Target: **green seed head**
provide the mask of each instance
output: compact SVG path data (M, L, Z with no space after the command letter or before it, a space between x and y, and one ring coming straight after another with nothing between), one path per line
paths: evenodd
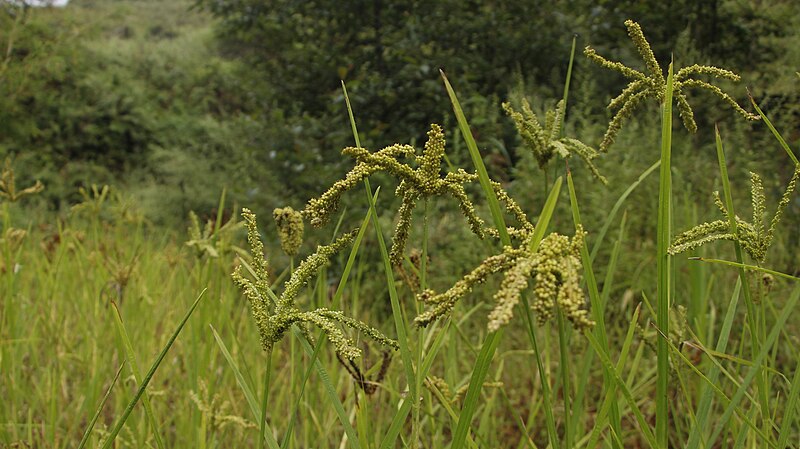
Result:
M284 208L276 208L273 212L273 217L277 227L282 249L288 256L296 256L302 243L303 239L304 226L302 214L289 207Z

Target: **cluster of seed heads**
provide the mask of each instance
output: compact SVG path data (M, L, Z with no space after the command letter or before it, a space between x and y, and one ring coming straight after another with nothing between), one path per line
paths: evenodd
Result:
M201 226L199 218L194 211L189 211L190 225L188 229L189 240L184 245L194 249L197 257L201 257L205 255L212 258L217 258L223 252L235 248L230 242L233 236L241 227L241 222L238 222L233 216L229 221L217 228L213 220L207 220L204 226Z
M447 315L458 301L472 290L477 285L485 282L490 274L501 272L506 272L499 288L494 295L495 308L489 314L488 331L495 331L506 325L513 316L513 308L519 303L521 296L533 279L535 297L532 307L536 312L541 324L553 316L555 307L559 307L577 329L588 329L594 324L588 317L585 297L580 287L580 272L582 268L580 251L585 233L580 227L572 239L552 232L533 249L533 232L525 231L520 247L506 246L502 253L488 258L444 293L436 294L431 289L421 293L418 298L429 305L429 309L416 317L415 324L425 326Z
M521 111L514 110L510 103L503 103L502 107L513 120L525 147L535 158L540 168L544 168L551 159L557 155L563 159L567 159L574 154L581 158L587 165L594 176L604 184L608 183L606 178L601 175L592 160L600 154L596 150L576 139L561 136L565 113L565 104L563 100L559 101L555 110L547 110L545 118L545 124L543 128L536 115L532 110L527 100L523 98Z
M240 416L227 413L231 406L230 401L222 401L220 394L216 393L212 395L205 381L199 380L199 392L190 391L190 397L198 409L212 428L221 430L229 426L235 427L241 430L258 428L255 424L248 420Z
M379 331L356 319L346 316L342 312L321 308L310 311L303 311L298 308L296 300L302 288L314 274L329 261L332 256L351 243L355 236L355 232L346 233L330 245L318 247L316 252L305 259L292 274L286 283L282 295L278 297L271 291L268 270L268 264L263 254L263 245L257 228L256 215L244 208L242 213L248 232L248 240L251 248L252 264L248 267L255 280L249 279L242 274L242 265L237 266L232 275L234 280L250 303L251 311L260 334L262 347L266 350L271 349L285 334L293 324L317 326L325 333L338 355L347 360L353 360L361 355L361 351L343 331L342 326L348 327L384 345L397 349L397 342L385 336Z
M419 200L437 196L450 196L456 199L473 232L480 238L484 238L484 224L481 218L477 216L474 206L466 194L464 185L478 181L477 175L460 169L441 176L441 163L445 149L444 133L439 125L432 124L422 155L417 155L414 148L408 145L396 144L373 153L363 148L348 147L341 152L356 159L356 166L342 179L333 184L321 197L310 200L303 212L313 226L321 226L327 222L338 207L342 194L376 172L384 172L392 175L400 181L395 193L402 199L398 223L395 230L390 256L394 264L401 263L406 243L411 229L413 212ZM416 163L416 167L400 162L402 156Z
M629 35L647 67L645 72L630 68L619 62L611 61L597 54L593 48L587 46L584 52L589 59L604 67L619 72L631 81L626 88L608 104L608 109L616 111L599 146L601 151L606 151L614 141L624 122L645 99L655 99L661 104L665 97L667 85L663 70L658 63L648 42L645 37L639 24L629 19L625 23ZM697 127L692 109L686 97L686 90L694 88L706 89L727 103L737 112L748 120L758 120L759 116L746 111L729 95L716 86L704 81L692 78L694 76L703 75L735 81L741 80L738 75L728 70L711 66L704 66L695 64L678 70L673 77L673 95L676 99L680 116L686 129L693 133L697 131Z
M10 157L5 160L4 166L0 175L0 198L2 198L9 202L17 202L23 197L39 193L44 189L44 185L38 180L31 186L17 192L16 186L15 173L11 164Z
M427 376L424 380L424 386L433 393L435 397L441 401L443 400L448 406L458 403L462 397L466 394L469 386L468 384L464 385L453 392L447 382L443 378L436 376ZM485 388L501 388L504 386L503 382L485 382L481 385Z
M533 282L533 307L540 323L547 321L559 310L578 330L593 327L586 308L586 299L580 287L582 265L580 252L586 234L580 226L572 238L554 233L535 241L534 227L522 210L498 182L490 182L497 198L519 223L518 227L508 227L507 232L517 243L488 258L443 293L426 290L417 295L428 308L414 319L416 325L425 326L449 313L458 301L493 274L503 272L505 276L494 296L495 307L488 316L488 330L495 331L509 323L524 291ZM437 196L449 196L457 201L473 233L479 237L499 237L499 230L485 226L465 192L465 185L478 181L478 175L460 169L442 176L441 164L445 151L445 139L441 126L432 124L423 152L419 155L412 146L397 144L372 152L360 147L346 147L341 153L355 159L356 166L320 196L310 200L301 214L289 208L274 211L284 252L295 256L302 241L303 217L316 227L324 225L337 210L343 194L376 172L388 173L399 182L395 194L402 199L390 255L393 264L401 265L412 225L413 212L418 202ZM323 308L302 312L296 305L296 299L302 287L334 254L352 241L355 233L345 234L330 245L318 247L316 252L304 260L286 283L282 296L276 297L270 289L267 266L254 215L246 208L243 212L253 259L250 270L255 280L246 279L238 266L233 276L249 301L265 349L271 348L293 324L317 326L325 332L341 358L351 361L361 353L341 329L345 325L394 349L398 344L373 328L338 311ZM629 35L646 65L646 71L639 71L606 59L587 46L585 53L589 59L628 78L631 82L607 107L615 112L599 147L600 151L607 151L625 121L645 99L664 100L668 86L672 89L683 124L692 133L697 129L692 109L687 100L686 91L693 88L705 89L720 98L749 121L760 118L743 109L733 98L716 86L692 77L705 76L738 81L739 76L728 70L710 66L693 65L677 71L670 87L639 25L629 19L625 23ZM502 107L513 120L525 146L543 168L555 155L564 158L576 155L584 161L598 180L607 183L593 163L599 152L578 140L561 136L565 113L565 102L559 102L554 110L547 111L543 126L524 99L520 111L505 103ZM709 241L727 239L739 241L755 260L762 261L777 223L800 174L798 167L767 230L763 225L764 197L760 178L753 174L754 219L752 225L736 218L739 228L733 231L725 220L702 224L680 235L669 250L673 254L697 247ZM451 398L455 396L435 377L425 382ZM344 365L363 386L368 383L354 363ZM717 195L717 202L726 218L728 214Z
M718 192L714 192L715 203L722 213L723 219L700 224L678 235L669 249L669 254L674 255L698 248L707 243L720 240L737 241L753 260L759 263L763 263L773 238L774 232L788 204L800 178L800 165L797 165L772 218L769 222L769 227L765 226L764 219L766 212L766 202L762 180L759 175L751 172L751 197L753 213L752 222L748 223L738 216L734 217L736 224L735 230L731 225L730 215L721 200Z

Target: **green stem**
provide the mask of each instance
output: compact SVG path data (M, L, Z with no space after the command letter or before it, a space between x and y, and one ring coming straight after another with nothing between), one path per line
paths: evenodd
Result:
M569 355L569 345L567 329L565 325L563 312L559 306L557 309L557 322L559 339L560 361L560 367L563 399L564 403L565 443L566 447L570 449L574 448L573 440L573 436L570 431L569 426L572 417L571 410L571 397Z
M268 401L269 401L269 391L272 363L273 348L269 348L267 356L267 365L264 379L262 400L261 409L260 432L259 447L262 449L266 448L266 440L265 436L267 424L266 414Z
M427 197L424 201L423 218L423 227L422 250L420 265L420 288L423 292L427 287L427 264L428 242L429 224L428 220L429 204ZM417 375L415 379L416 383L415 390L418 393L414 399L412 411L414 416L413 437L413 443L412 447L418 447L421 427L420 414L420 394L422 390L422 375ZM422 363L425 329L424 327L417 327L416 357L416 369L419 374ZM422 307L419 301L415 301L418 316L422 311Z
M669 362L669 347L667 339L669 335L669 313L671 297L671 288L670 270L671 260L667 251L671 240L671 149L672 115L673 67L671 63L668 70L667 85L662 108L661 160L657 236L657 275L658 279L657 300L657 324L662 334L658 340L657 351L656 421L656 440L660 449L668 449L669 408L668 404L670 367Z

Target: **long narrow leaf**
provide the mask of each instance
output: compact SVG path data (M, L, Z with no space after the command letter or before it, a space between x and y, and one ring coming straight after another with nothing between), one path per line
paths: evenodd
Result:
M671 183L671 149L672 127L673 67L671 62L668 69L667 85L662 107L661 158L658 209L657 240L657 273L658 277L657 300L657 325L665 334L669 336L669 314L671 298L670 259L668 249L671 243L671 224L672 220L671 205L672 188ZM668 395L670 369L669 364L669 348L666 340L659 337L657 347L657 377L656 400L656 435L658 443L660 449L668 449L669 412Z
M106 402L118 380L124 367L126 362L124 360L118 369L110 385L97 408L95 413L89 423L79 444L78 449L83 449L87 443L93 429Z
M766 115L756 103L753 97L751 95L750 98L752 104L764 122L768 127L781 146L787 153L794 163L796 165L800 164L800 162L791 149L785 140L782 136L777 130Z
M196 299L176 329L143 379L138 390L128 405L105 441L102 449L109 449L141 397L144 393L148 385L167 353L195 310L207 289L204 289Z
M328 399L332 404L348 438L348 444L354 449L360 449L360 445L357 433L353 427L335 388L327 371L318 359L312 362L317 370L318 375L324 386ZM300 341L302 347L309 356L313 356L314 350L306 338L295 324L292 328L293 335Z
M595 323L594 333L603 348L609 348L605 325L604 310L605 306L600 295L592 265L593 257L589 255L587 243L585 239L581 248L581 257L591 305L592 316ZM568 170L567 177L571 208L575 227L582 226L580 210L571 174ZM614 432L621 434L621 426L619 412L616 400L610 403L610 424ZM603 378L606 391L613 390L612 374L604 365ZM620 205L625 195L616 203ZM627 191L632 191L631 186Z
M141 374L136 359L135 352L122 319L120 311L116 303L112 301L111 305L114 311L114 315L115 324L123 344L127 359L136 383L138 384L141 380ZM148 420L151 426L157 445L159 449L164 449L164 444L160 435L160 427L153 411L149 396L146 391L142 396L142 400Z
M480 181L481 186L487 199L495 226L497 227L500 238L503 245L511 245L511 240L507 230L503 216L502 209L494 191L487 171L468 123L458 100L455 92L443 71L440 71L442 77L453 107L454 112L462 135L465 141Z
M459 418L458 425L453 438L452 449L461 449L465 443L471 424L472 417L477 408L480 393L492 359L502 336L502 329L487 335L475 364ZM553 214L563 180L559 176L550 192L536 225L531 244L531 250L535 251L543 238ZM522 295L523 314L526 318L529 337L534 346L538 346L535 339L527 296ZM535 350L540 372L544 373L541 363L538 350ZM543 374L543 388L548 388Z
M747 374L720 418L716 427L709 441L709 446L713 444L724 430L726 425L739 402L744 396L748 387L753 380L761 371L761 366L766 358L770 354L770 349L773 345L790 315L794 312L800 298L800 287L793 290L793 292L777 320L772 327L771 330L758 355L755 359Z

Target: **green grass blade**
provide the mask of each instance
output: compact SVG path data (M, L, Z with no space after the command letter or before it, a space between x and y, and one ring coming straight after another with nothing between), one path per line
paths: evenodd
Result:
M581 248L581 257L591 305L592 318L595 322L595 328L593 332L603 348L609 348L605 325L604 310L605 306L600 295L592 264L593 258L589 255L587 243L585 239ZM567 171L567 176L569 195L574 224L576 228L582 225L579 206L571 172ZM619 412L616 401L611 401L610 406L610 424L615 434L621 434L621 426ZM612 373L604 366L603 376L604 380L604 387L607 392L613 390ZM616 204L620 205L626 195L624 194ZM617 449L616 442L611 442ZM610 224L609 219L605 223ZM628 191L632 191L631 186Z
M708 387L728 404L730 400L718 385L700 371L693 362L688 359L672 342L667 339L669 342L671 351L693 372L704 381L704 385ZM735 406L734 411L747 425L764 439L768 443L770 447L776 447L775 444L768 440L768 439L762 430L758 428L752 420L746 416L740 408L736 407Z
M570 349L568 331L566 327L565 318L562 310L558 308L556 315L557 322L560 363L559 370L561 374L562 397L564 410L564 420L567 430L564 436L565 445L568 449L574 447L573 436L569 429L569 424L572 419L572 390L570 381L571 371L569 357Z
M418 383L412 362L412 357L408 342L407 330L409 326L405 319L396 289L391 263L377 214L375 196L373 196L371 187L368 179L364 179L365 189L369 203L369 209L374 219L374 224L383 262L389 292L393 318L398 338L398 342L410 393L413 399L413 403L418 409L419 401L419 395L416 389ZM342 86L347 106L350 123L356 146L360 148L360 141L352 107L343 81Z
M147 386L151 380L170 348L197 307L207 289L204 289L194 302L176 329L143 379L137 392L129 403L121 416L105 441L102 449L109 449L112 445L114 440L124 425L134 408L145 391Z
M778 449L787 447L788 439L790 435L794 421L796 409L800 395L800 361L795 367L795 371L793 377L789 394L785 407L785 413L780 427L779 436L777 444Z
M659 447L654 434L637 403L630 390L615 369L605 350L591 332L585 332L584 334L592 347L601 360L601 361L613 375L617 387L623 395L635 417L641 431L649 446L654 449Z
M472 417L476 410L482 387L494 354L502 336L502 330L488 334L482 346L475 364L459 418L458 425L451 444L452 449L462 449L465 443L471 424ZM536 225L531 245L534 252L543 238L553 214L563 180L559 176L550 192ZM522 294L523 316L527 316L528 332L532 345L537 346L530 313L530 307L526 296ZM547 388L541 365L539 370L542 372L543 388ZM541 363L538 350L535 349L537 362ZM557 441L557 435L555 439L550 441Z
M269 402L270 384L272 369L273 348L270 348L267 352L266 371L263 380L263 389L261 407L259 426L259 448L263 449L268 445L266 436L268 427L268 423L266 422L267 408Z
M363 220L358 233L352 245L350 253L332 301L331 310L339 310L339 305L357 257L360 246L370 222L371 214L368 209ZM320 332L317 339L311 359L311 363L308 367L305 373L295 402L287 429L281 444L281 449L286 449L293 433L297 416L308 379L315 366L313 362L317 359L320 350L327 340L324 333ZM380 189L377 189L372 201L377 201L377 197Z
M739 402L744 396L748 387L753 380L762 370L761 366L770 353L770 349L781 332L789 317L796 307L800 298L800 287L793 290L793 292L777 320L773 325L769 334L758 355L753 361L753 366L750 367L747 374L720 418L711 437L708 442L709 446L713 446L713 444L724 430L726 425ZM769 414L768 410L763 413Z
M341 81L343 93L347 108L352 131L355 141L357 148L361 148L360 140L357 129L353 111L351 105L348 93L346 87L344 80Z
M657 300L657 325L665 335L669 335L669 315L671 296L670 257L667 251L671 243L671 197L672 193L671 178L672 99L673 95L673 67L671 62L668 70L667 85L662 106L661 154L657 233L657 271L658 277ZM669 347L666 340L659 338L657 348L656 426L656 435L659 449L668 449L669 411L668 399L669 395Z
M652 173L660 166L661 161L658 160L642 173L620 196L608 214L606 219L601 229L597 234L594 245L591 252L591 260L595 260L597 254L602 245L602 243L616 215L622 205L633 191Z
M395 413L380 445L380 449L390 449L395 443L401 429L411 409L411 402L405 399L400 407ZM424 379L427 375L443 343L444 339L448 332L451 322L449 317L443 327L436 336L424 358L421 367L417 375Z
M466 118L461 107L455 92L443 71L440 71L447 91L462 135L465 141L480 181L481 186L486 196L493 220L503 245L511 245L511 240L507 230L501 207L493 188L488 174ZM466 441L472 418L476 408L482 386L490 364L502 336L502 331L497 331L489 334L483 344L474 368L452 443L452 449L462 449Z
M492 187L491 182L468 123L458 100L455 92L443 71L440 71L442 77L453 107L454 112L462 135L466 143L472 160L477 172L481 186L487 198L488 203L494 223L497 228L503 245L511 245L511 240L506 227L501 206Z
M327 371L317 358L313 363L322 382L328 398L332 404L341 424L343 427L348 438L348 442L349 446L355 449L360 449L360 445L357 433L351 424L347 412L345 411L342 403ZM292 331L295 337L297 337L306 353L310 356L314 354L314 350L308 341L296 325L292 325Z
M118 369L109 387L103 397L87 427L79 444L78 449L83 449L88 441L92 431L106 402L118 380L124 367L126 362L124 360Z
M209 324L215 339L224 357L228 362L243 393L250 409L256 421L261 421L261 415L255 395L241 372L235 362L227 347L217 332L213 325Z
M403 400L402 404L397 410L385 435L380 445L380 449L390 449L394 447L396 441L409 413L410 413L412 404L410 400Z
M563 90L563 94L562 99L564 103L564 115L566 116L568 98L572 72L576 47L577 38L577 34L573 35L570 55L565 82ZM562 126L562 133L564 131Z
M687 445L687 449L696 449L699 445L702 434L706 429L713 398L713 391L705 385L697 408L696 417L696 426L692 428ZM732 296L728 304L726 315L724 319L722 328L716 344L715 350L721 353L726 351L728 342L734 319L741 288L741 279L737 279ZM720 369L715 364L710 371L708 377L713 384L717 383L719 377Z
M373 218L373 222L383 262L384 268L390 299L395 327L398 335L398 342L410 393L413 397L418 392L414 391L416 383L411 351L408 344L407 330L408 326L405 320L401 305L400 305L390 259L373 199L373 195L369 195L370 208Z
M599 411L596 415L596 422L588 443L586 447L591 448L595 448L603 429L604 421L606 421L613 405L616 401L616 388L612 387L607 389L604 399ZM641 302L634 311L622 348L619 360L616 365L616 375L621 376L623 367L625 366L634 335L634 332L637 328L639 314L641 307ZM611 433L619 434L619 427L610 426ZM613 444L617 445L615 440Z
M796 165L800 164L800 162L793 152L790 148L786 141L773 125L769 119L756 103L751 95L750 98L752 104L764 122L768 127L774 136L778 141L782 147L787 153L794 163Z
M712 258L698 257L692 257L688 260L692 260L725 265L739 268L747 270L762 272L793 281L798 281L800 278L789 274L769 269L753 265L741 263L725 260Z
M501 330L489 334L484 341L473 369L469 385L459 417L458 422L451 446L452 449L460 449L464 447L471 424L472 417L476 411L480 395L481 390L493 357L499 343L502 338L503 330Z
M760 351L763 340L765 328L758 325L763 317L763 309L755 304L751 291L748 278L744 269L739 267L739 276L742 283L747 313L747 322L750 330L751 350L753 358ZM732 197L732 191L728 175L724 151L719 129L715 126L715 141L724 194L726 209L727 207L730 230L735 236L739 233ZM759 369L757 384L763 424L765 434L771 434L771 422L769 414L769 382L765 373ZM737 263L744 264L742 245L738 241L734 241L734 246Z
M606 275L603 284L603 288L600 297L602 310L604 311L614 285L614 279L617 263L621 249L622 243L625 239L625 234L627 219L627 214L623 213L619 226L618 237L613 247L606 270ZM580 364L582 367L578 377L575 404L582 404L586 396L586 392L587 388L593 388L589 381L589 377L593 367L594 357L594 351L585 351ZM578 413L574 413L570 429L574 434L578 434L578 429L586 409L580 408ZM612 385L611 381L604 376L604 381L605 385ZM614 416L619 416L618 406L614 403L616 410ZM583 439L588 439L590 435L586 435ZM616 443L612 438L612 445Z
M136 359L135 352L124 324L118 306L113 300L111 303L114 313L115 324L123 344L127 360L136 383L139 384L142 378ZM160 427L152 409L151 403L146 390L142 397L142 400L148 420L151 426L157 445L159 449L164 449L164 444L160 435Z

